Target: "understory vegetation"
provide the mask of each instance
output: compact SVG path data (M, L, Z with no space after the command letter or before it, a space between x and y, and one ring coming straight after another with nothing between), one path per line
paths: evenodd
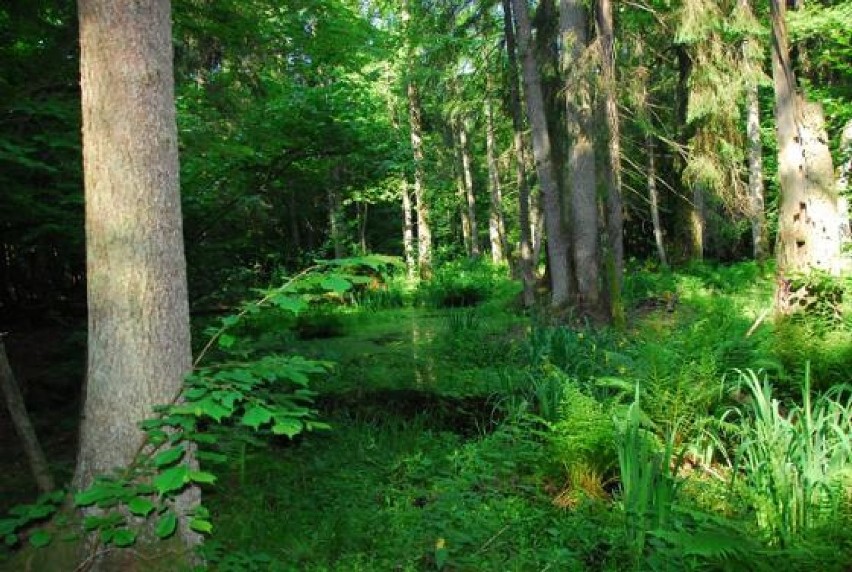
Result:
M519 310L517 285L504 277L505 269L478 263L459 263L437 270L436 280L418 287L392 275L330 295L306 294L295 318L291 301L245 315L227 334L219 333L213 355L297 356L334 366L312 379L300 402L310 403L315 431L280 431L261 418L209 427L203 458L205 518L213 526L202 552L210 570L813 570L848 570L852 551L852 390L844 383L852 330L844 312L771 319L773 271L748 262L730 266L698 265L677 273L636 267L627 281L628 319L626 329L600 328L578 319L554 326L545 312L529 317ZM22 542L39 542L38 528L27 528L62 498L54 496L16 510L3 522L7 559ZM196 330L218 332L209 317L196 320ZM4 479L4 488L27 488L22 478Z

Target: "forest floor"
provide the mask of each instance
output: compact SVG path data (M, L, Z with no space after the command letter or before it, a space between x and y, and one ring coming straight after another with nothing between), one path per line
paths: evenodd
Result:
M487 268L460 281L454 268L429 291L379 296L381 303L323 307L295 320L274 312L258 314L240 334L257 354L292 354L335 363L331 373L311 381L317 417L331 429L304 432L292 439L260 434L234 423L219 431L216 447L228 460L208 468L219 478L203 490L214 528L203 549L209 569L223 571L325 571L764 570L851 570L852 559L852 454L836 456L830 465L840 469L827 488L841 492L832 510L811 506L808 526L796 527L766 508L783 490L758 486L760 476L731 464L760 428L748 407L760 399L744 390L749 369L768 379L776 431L788 438L797 432L795 412L805 374L817 391L842 390L852 363L852 317L781 321L764 320L772 302L772 272L749 263L726 267L700 266L676 273L639 269L628 276L625 298L629 311L626 329L597 328L577 319L560 326L545 311L531 316L517 309L517 287ZM52 373L39 369L37 360L21 371L35 386L48 389L32 412L58 474L67 480L72 464L76 402L50 390L80 367L79 335L52 358L60 366ZM7 505L33 497L12 439L0 439L0 501ZM446 309L436 302L487 283L473 305ZM814 437L852 442L848 423ZM204 328L207 317L196 323L196 342ZM840 407L852 421L852 402ZM786 451L783 466L798 467ZM29 342L31 356L41 345Z

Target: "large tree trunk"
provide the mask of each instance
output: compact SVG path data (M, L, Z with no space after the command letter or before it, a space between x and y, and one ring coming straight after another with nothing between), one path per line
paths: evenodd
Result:
M88 359L84 413L80 437L80 449L73 484L77 490L89 486L96 476L130 464L145 439L138 423L153 415L153 406L174 402L191 367L190 333L178 173L178 145L174 99L170 0L154 0L142 3L125 0L79 0L79 9L87 261L88 329ZM182 518L197 499L197 491L190 489L178 500L177 512ZM184 540L192 543L198 539L183 525Z
M329 225L329 234L333 248L334 257L338 259L344 258L346 254L343 242L343 227L340 195L338 190L341 183L341 168L339 164L332 167L331 183L327 189L327 194Z
M782 279L794 272L808 272L814 269L835 273L839 272L840 256L840 218L838 212L838 201L830 152L825 142L824 121L820 105L806 103L796 91L796 81L790 60L784 16L786 7L782 0L771 0L772 38L772 63L776 102L775 109L778 145L778 169L781 193L777 250L779 275ZM786 310L783 292L779 292L780 310Z
M457 188L458 212L460 217L465 256L472 257L471 223L467 206L467 194L462 165L463 161L456 128L451 128L452 133L453 147L455 151L455 175Z
M490 97L486 94L485 103L486 133L486 157L488 169L490 198L489 221L489 235L492 260L493 264L503 264L506 260L506 249L505 226L502 205L502 190L496 154L493 113ZM487 81L490 87L490 76Z
M535 159L543 201L545 223L548 240L548 257L551 285L551 305L560 306L569 302L571 278L569 274L568 251L568 244L561 213L562 209L554 166L539 72L531 43L532 36L527 5L525 0L512 0L512 5L517 25L517 36L519 52L523 63L523 73L528 115L532 130L533 152Z
M414 195L417 224L418 263L420 278L428 280L432 275L432 245L431 230L429 224L429 208L425 196L425 190L424 159L422 137L422 114L420 100L417 87L413 80L410 80L407 87L407 92L409 107L410 136L414 162Z
M511 7L511 0L502 0L504 16L504 30L508 63L509 104L513 128L513 147L515 156L516 176L519 198L520 269L523 286L523 302L525 307L529 307L534 303L535 285L533 249L530 204L530 195L526 174L526 161L523 138L523 121L520 94L518 84L518 68L513 21Z
M475 258L480 256L481 250L479 245L477 216L476 215L476 200L474 187L471 156L468 141L468 132L466 124L466 119L458 119L457 128L460 156L461 154L462 180L464 184L465 200L463 207L466 208L466 219L469 225L470 239L470 248L469 255Z
M587 46L587 14L581 3L576 0L560 0L560 26L563 50L562 65L565 75L566 129L569 136L568 159L574 264L577 286L578 306L597 312L601 299L599 271L600 267L599 229L594 146L591 134L593 112L589 71L584 60Z

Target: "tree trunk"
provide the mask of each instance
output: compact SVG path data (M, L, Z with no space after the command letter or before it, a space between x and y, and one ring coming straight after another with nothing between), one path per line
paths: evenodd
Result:
M651 134L646 135L648 164L647 167L647 182L651 215L656 248L661 265L664 267L668 266L659 214L659 196L657 186L657 179L655 159L656 152L655 145L655 137Z
M703 260L704 256L705 242L705 191L702 184L698 183L694 183L691 208L690 213L691 245L691 258L695 260Z
M554 166L539 72L531 44L532 35L527 5L525 0L511 0L517 26L517 36L519 52L523 63L523 73L528 115L532 130L533 152L535 159L543 201L545 225L548 238L548 258L551 283L551 305L560 306L569 302L571 278L569 274L568 251L568 244L561 214L562 211Z
M107 0L79 0L79 9L87 262L88 332L88 359L84 411L80 436L80 450L73 482L75 490L89 486L96 476L129 465L145 440L138 423L153 415L153 406L174 402L191 367L190 333L178 173L178 141L175 117L170 0L139 2ZM182 537L187 544L198 542L198 536L190 532L184 516L198 501L198 490L190 488L178 500L176 509L181 521Z
M408 278L413 279L416 272L416 264L414 252L414 239L413 216L411 200L407 181L403 179L401 192L403 216L403 248Z
M506 261L506 249L505 226L502 205L502 189L496 155L493 112L490 97L486 94L485 104L486 132L486 158L488 166L490 198L489 221L489 233L492 261L496 266ZM490 86L490 76L487 81Z
M471 153L469 149L467 125L465 119L458 119L458 133L460 150L462 161L462 170L465 192L467 212L467 216L470 226L470 253L472 257L479 257L481 253L478 236L478 226L476 212L476 199L473 178Z
M424 159L422 137L422 113L419 95L417 87L413 80L410 80L407 87L407 92L409 107L410 136L414 162L414 195L417 224L418 265L420 278L428 280L432 275L432 240L429 222L429 207L426 201L424 183L425 179L423 163Z
M753 244L753 255L756 260L761 261L765 260L768 254L768 239L765 222L764 195L763 174L758 92L756 85L750 85L746 90L747 122L748 156L750 214Z
M817 269L837 274L840 262L840 221L831 155L825 142L824 121L820 105L806 103L797 92L795 76L790 62L784 16L786 7L782 0L771 0L772 40L772 63L776 102L775 109L778 145L778 168L780 187L779 225L777 250L779 275L782 279L791 273L806 272ZM783 293L779 292L780 309L786 311Z
M42 493L55 490L55 483L51 474L47 461L27 412L24 401L8 361L3 338L5 334L0 331L0 389L2 389L10 416L16 431L19 435L22 447L27 457L35 482Z
M587 16L582 4L576 0L560 0L560 27L563 48L562 67L565 75L566 127L569 138L568 159L574 264L577 287L578 305L583 308L597 312L600 302L600 268L599 229L594 146L590 132L592 125L592 98L590 82L584 59L587 42Z
M617 102L617 88L615 68L614 37L614 27L611 0L599 0L596 13L601 55L601 76L603 96L603 113L606 125L608 169L605 169L606 177L606 218L608 257L608 292L613 317L619 318L623 313L621 305L621 295L624 267L624 255L623 232L624 221L621 182L620 124Z
M453 142L453 147L455 151L455 169L457 189L458 211L460 216L464 247L466 256L473 257L473 242L472 237L470 211L468 207L468 197L467 184L465 178L465 170L460 131L457 122L450 120L450 124L451 138Z
M331 183L327 189L327 194L329 225L329 234L333 247L334 258L339 259L344 258L346 255L342 238L341 203L338 188L340 184L341 176L339 165L334 165L332 172Z
M518 67L511 7L511 0L502 0L504 19L504 30L508 63L509 104L513 128L513 143L519 199L520 269L523 286L523 302L525 307L530 307L534 303L535 287L534 265L536 260L533 256L532 234L530 204L530 193L526 173L526 161L523 138L523 120L520 94L518 86Z

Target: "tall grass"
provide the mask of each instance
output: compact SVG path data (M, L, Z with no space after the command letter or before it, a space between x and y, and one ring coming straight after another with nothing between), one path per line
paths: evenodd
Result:
M811 395L809 368L806 368L802 392L802 403L794 405L787 412L773 393L768 380L761 381L753 371L740 371L741 381L748 391L749 403L733 413L741 418L740 443L736 456L735 477L743 479L747 485L747 498L756 516L759 527L766 532L773 543L782 547L790 546L805 532L837 514L844 494L852 482L852 398L848 388L839 387L814 399Z

